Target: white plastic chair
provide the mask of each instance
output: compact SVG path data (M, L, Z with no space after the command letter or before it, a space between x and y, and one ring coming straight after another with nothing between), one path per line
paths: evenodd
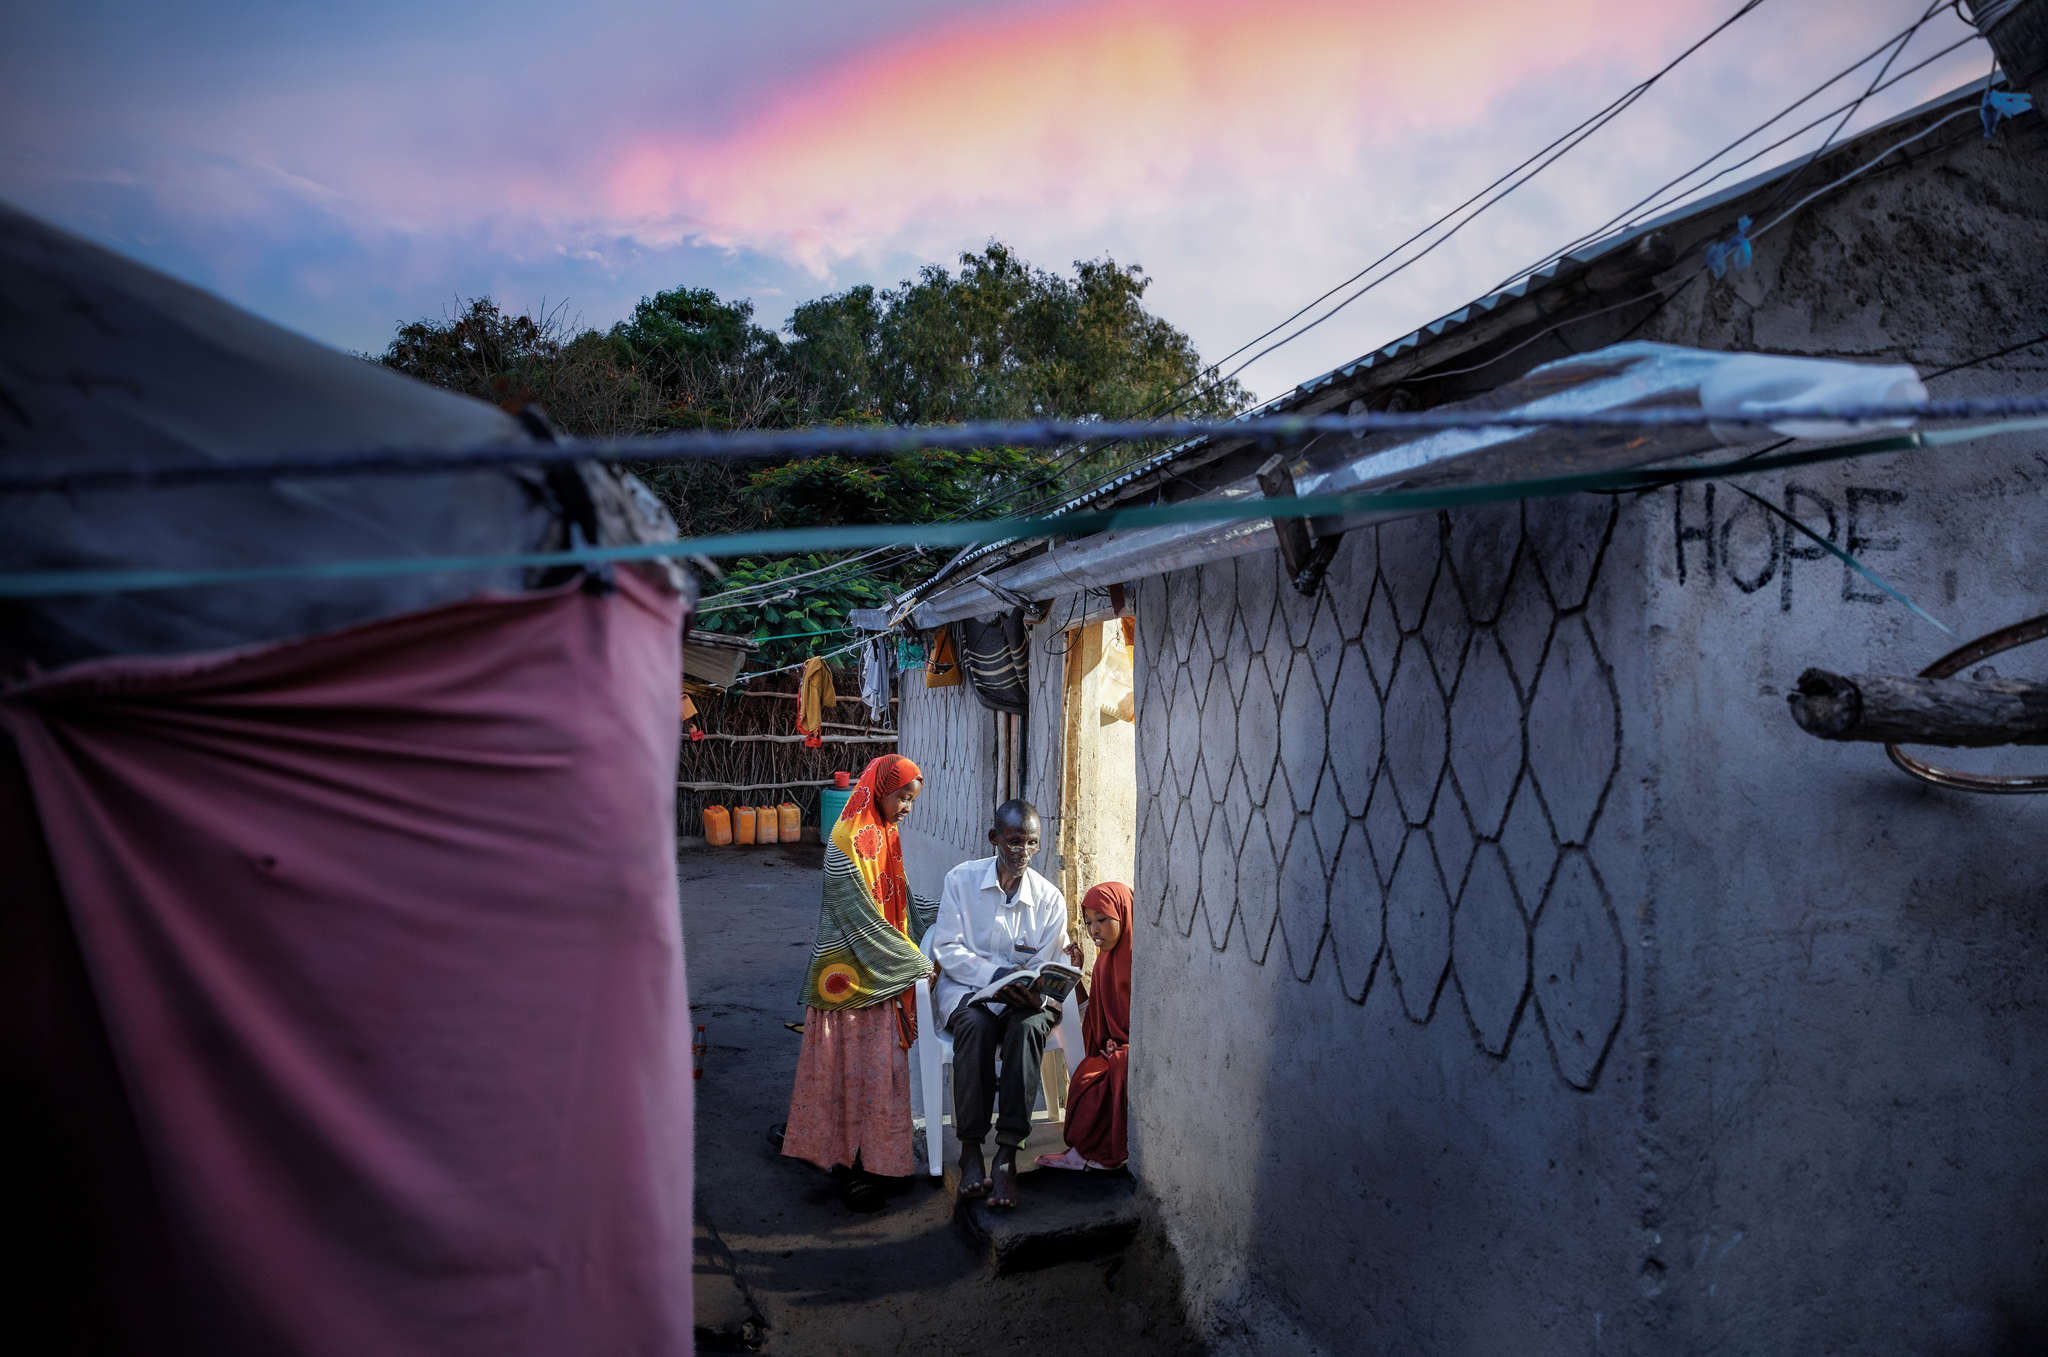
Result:
M934 1017L929 978L916 984L916 1010L918 1033L912 1052L920 1085L924 1117L913 1116L913 1128L924 1130L931 1177L943 1175L943 1126L952 1123L951 1103L946 1090L946 1074L953 1061L953 1043L950 1035L940 1029ZM1064 999L1060 1020L1048 1033L1046 1056L1058 1049L1063 1057L1068 1078L1085 1056L1085 1045L1076 996L1072 992ZM1044 1115L1034 1108L1033 1120L1063 1120L1067 1078L1047 1079L1041 1068L1041 1099Z

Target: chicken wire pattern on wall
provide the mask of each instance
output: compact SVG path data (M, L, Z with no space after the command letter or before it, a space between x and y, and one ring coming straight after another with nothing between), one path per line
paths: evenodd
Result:
M957 853L960 861L988 856L986 835L995 741L994 713L979 703L966 685L924 691L922 670L902 673L898 750L917 763L926 780L923 790L912 811L912 823L919 831Z
M1533 1021L1567 1084L1591 1090L1622 1023L1627 973L1622 931L1598 862L1600 823L1620 766L1621 704L1590 601L1617 520L1614 501L1587 495L1571 501L1427 516L1348 534L1319 594L1299 596L1266 552L1150 579L1140 587L1138 681L1140 787L1139 894L1158 924L1304 982L1331 966L1346 996L1363 1005L1375 985L1392 985L1410 1021L1463 1020L1480 1050L1500 1058Z

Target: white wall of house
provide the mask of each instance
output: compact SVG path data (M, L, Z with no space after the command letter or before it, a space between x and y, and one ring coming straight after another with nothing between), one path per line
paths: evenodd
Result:
M899 831L906 871L913 892L937 900L947 871L960 862L990 855L986 835L991 817L996 735L994 714L977 700L966 683L926 691L922 669L899 675L899 752L917 763L925 778L923 792Z

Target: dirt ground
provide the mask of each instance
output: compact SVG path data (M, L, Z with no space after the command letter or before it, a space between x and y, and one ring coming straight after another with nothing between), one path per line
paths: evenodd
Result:
M864 1218L843 1209L824 1173L770 1149L769 1128L784 1120L801 1039L783 1025L802 1018L795 998L813 939L819 901L822 850L809 846L686 851L678 862L692 1004L708 1047L696 1108L696 1191L700 1233L707 1225L766 1329L761 1351L781 1357L925 1351L988 1354L1181 1354L1198 1350L1179 1322L1170 1262L1146 1242L1112 1258L1062 1264L1019 1275L997 1276L954 1221L953 1202L937 1181L921 1176L898 1185L887 1210Z

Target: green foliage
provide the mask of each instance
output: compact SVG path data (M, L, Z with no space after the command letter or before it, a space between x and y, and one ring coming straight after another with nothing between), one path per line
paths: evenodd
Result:
M1109 258L1077 262L1071 277L1032 267L999 242L960 257L957 273L932 264L890 290L860 285L795 307L782 336L755 323L751 301L725 301L709 289L678 287L642 299L630 317L607 330L572 333L557 311L506 315L488 298L472 300L447 317L403 325L381 358L388 367L515 409L537 403L572 436L615 437L677 429L732 429L836 423L924 424L985 420L1125 420L1173 412L1188 418L1227 414L1249 400L1242 387L1207 374L1189 337L1142 305L1150 278ZM1000 448L875 459L820 457L774 465L696 462L633 467L671 509L687 537L760 527L935 520L973 512L998 513L1078 483L1106 466L1149 450L1125 444L1066 465L1047 452ZM844 625L848 610L879 604L937 564L926 559L880 576L832 576L799 582L797 599L705 615L703 628L768 636ZM825 563L810 557L740 561L720 589L781 578ZM834 633L815 641L773 641L760 660L769 667L849 639Z
M630 318L613 326L608 336L624 362L646 366L722 365L739 363L780 348L776 336L752 324L752 301L724 302L711 289L678 287L641 300Z
M440 322L423 320L401 327L381 358L383 364L438 386L488 399L515 410L530 402L540 371L562 358L562 345L558 329L529 315L506 315L490 299L480 298Z
M1138 267L1119 266L1111 259L1077 262L1073 279L1029 266L999 242L961 256L957 275L931 264L889 293L862 286L800 306L792 317L784 367L809 385L812 404L829 416L867 409L896 424L1044 418L1133 419L1185 384L1189 414L1227 414L1246 399L1241 387L1204 378L1199 357L1187 336L1142 307L1149 280Z
M1000 448L965 451L931 451L889 459L852 459L822 457L768 467L751 475L744 491L761 524L778 526L925 521L957 516L970 510L979 500L1050 466L1050 458L1042 452Z
M748 667L752 669L773 668L799 662L810 655L856 640L848 619L852 609L884 606L904 584L905 576L876 577L847 572L797 580L785 590L765 589L748 593L749 605L708 612L692 623L693 627L724 634L748 635L761 639L762 647ZM724 592L766 584L831 565L830 556L808 554L781 558L747 558L733 564L713 592ZM786 591L794 597L777 598Z

